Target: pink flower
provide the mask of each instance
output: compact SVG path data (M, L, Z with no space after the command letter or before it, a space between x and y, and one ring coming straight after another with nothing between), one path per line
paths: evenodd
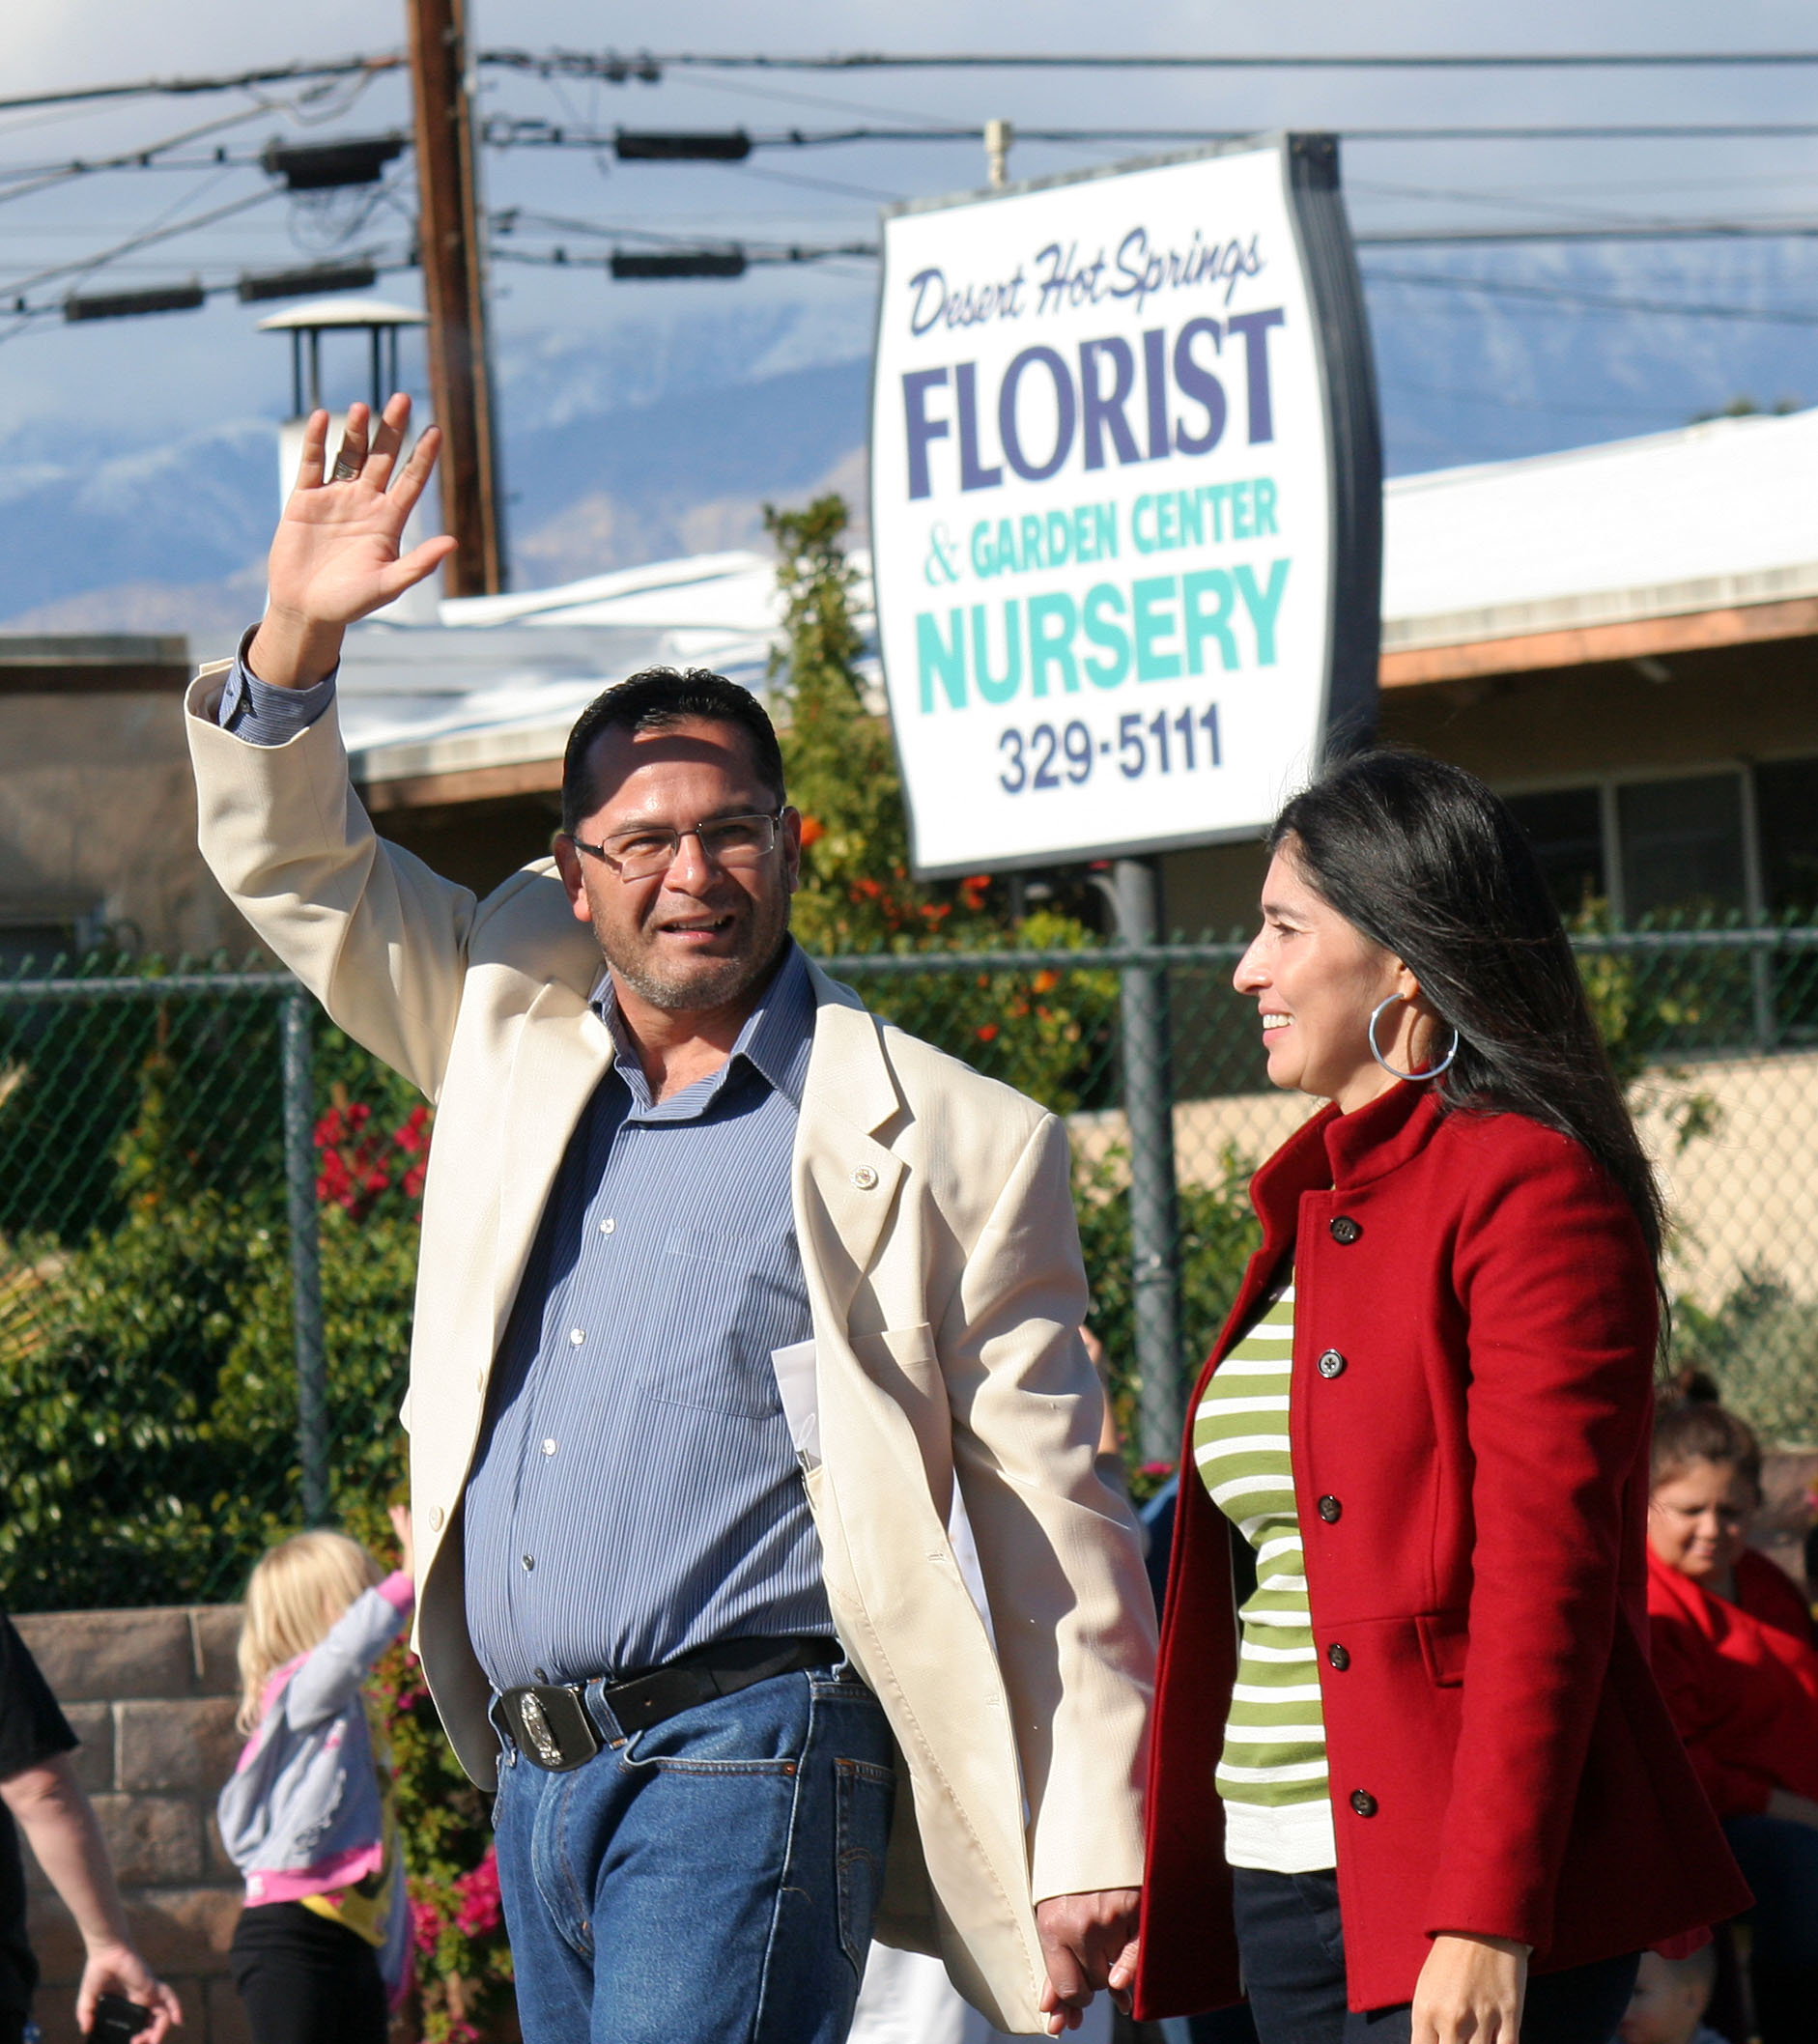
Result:
M481 1862L469 1873L458 1878L454 1886L461 1900L456 1918L457 1928L469 1938L482 1936L496 1929L501 1920L502 1908L495 1848L489 1846Z

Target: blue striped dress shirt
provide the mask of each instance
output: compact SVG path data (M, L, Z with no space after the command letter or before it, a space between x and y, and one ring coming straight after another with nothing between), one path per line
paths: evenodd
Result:
M794 943L722 1069L663 1102L655 1103L607 981L595 1000L618 1057L579 1121L553 1187L494 1373L482 1440L466 1492L464 1526L468 1624L476 1654L496 1688L636 1671L730 1636L832 1633L815 1533L777 1389L771 1351L810 1339L812 1327L793 1221L789 1173L815 1008L805 957Z

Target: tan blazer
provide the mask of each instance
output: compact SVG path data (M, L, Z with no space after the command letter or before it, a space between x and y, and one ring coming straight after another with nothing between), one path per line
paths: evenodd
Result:
M1021 1095L879 1021L815 968L817 1014L793 1158L792 1199L812 1317L821 1457L806 1474L834 1620L846 1650L886 1709L899 1748L897 1812L878 1937L943 1955L959 1988L1004 2031L1037 2031L1042 1971L1033 1900L1140 1881L1140 1795L1154 1648L1153 1617L1131 1516L1094 1472L1102 1399L1077 1332L1087 1302L1062 1123ZM351 786L334 712L280 748L254 748L215 725L220 667L191 686L187 718L205 858L238 907L347 1032L414 1082L440 1107L425 1193L408 1424L421 1590L416 1643L447 1731L470 1775L490 1785L497 1757L487 1683L467 1637L458 1519L493 1364L546 1200L573 1127L611 1059L611 1036L586 1005L602 962L547 860L520 871L482 902L376 837ZM977 1547L995 1644L963 1579L947 1528L956 1477Z

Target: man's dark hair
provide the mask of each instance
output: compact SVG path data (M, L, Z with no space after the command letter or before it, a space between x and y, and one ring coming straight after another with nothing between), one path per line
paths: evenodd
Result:
M1689 1401L1662 1408L1654 1423L1651 1458L1651 1485L1656 1488L1699 1462L1733 1468L1760 1497L1762 1477L1762 1453L1755 1435L1743 1420L1719 1405Z
M687 718L735 724L746 733L756 774L781 809L786 800L781 756L774 726L759 700L748 689L708 669L653 667L642 670L601 693L583 711L571 730L564 756L562 794L562 830L571 837L581 822L599 806L590 764L594 742L608 729L621 727L635 734L669 728Z

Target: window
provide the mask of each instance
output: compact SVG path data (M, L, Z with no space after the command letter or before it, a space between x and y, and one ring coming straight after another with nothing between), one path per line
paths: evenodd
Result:
M1600 789L1588 787L1511 797L1508 805L1534 850L1554 901L1563 917L1574 917L1591 900L1605 899L1608 892L1604 854Z
M1692 778L1628 783L1616 791L1623 889L1621 905L1625 921L1633 925L1645 917L1667 915L1728 917L1748 907L1743 830L1743 784L1740 773L1727 772Z
M0 974L17 971L29 962L32 970L48 973L59 958L67 963L82 950L81 933L75 922L10 923L0 919Z
M1756 802L1760 836L1764 905L1769 916L1777 920L1790 918L1807 923L1818 918L1818 758L1766 764L1756 769Z

